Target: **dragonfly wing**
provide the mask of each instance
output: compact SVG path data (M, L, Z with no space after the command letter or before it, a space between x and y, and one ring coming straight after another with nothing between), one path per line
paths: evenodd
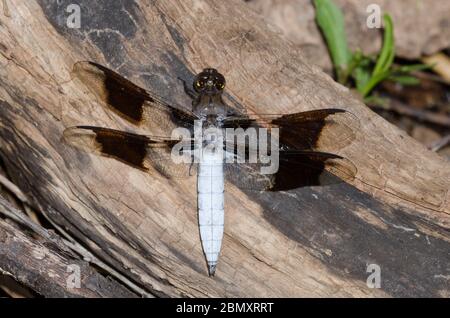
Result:
M348 146L355 138L356 134L355 132L359 126L359 121L354 115L347 111L335 108L328 108L284 115L274 114L265 114L249 116L235 116L227 118L224 123L225 128L241 128L246 129L252 127L257 128L264 127L270 129L275 128L279 128L279 139L280 145L291 149L300 150L335 152Z
M253 163L247 162L242 162L243 158L240 159L241 163L237 162L238 158L237 154L227 153L229 163L225 163L225 175L228 181L243 189L258 191L286 191L307 186L320 186L352 181L356 177L357 169L350 160L334 154L322 152L304 151L280 151L278 159L274 157L270 163L258 161ZM267 171L273 171L273 173L267 173ZM236 162L231 162L233 158ZM268 169L269 165L273 167Z
M87 88L95 95L99 103L134 125L145 128L149 131L153 131L157 128L159 128L158 134L170 135L173 129L177 127L192 128L194 124L194 120L198 119L196 115L191 112L180 107L174 107L163 101L157 96L133 83L117 73L101 65L91 62L83 61L75 64L72 71L72 77L77 78L84 83Z
M113 158L135 168L148 172L153 168L166 177L173 177L180 178L195 175L196 171L196 166L193 159L193 148L195 144L191 139L184 139L184 140L153 136L139 135L111 129L91 126L75 126L65 129L63 136L65 142L83 151L101 156Z

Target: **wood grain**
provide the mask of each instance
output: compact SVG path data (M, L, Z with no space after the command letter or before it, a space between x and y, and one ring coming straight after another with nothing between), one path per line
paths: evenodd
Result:
M74 253L67 249L63 240L54 233L49 232L30 221L25 221L27 216L22 216L21 212L0 197L0 214L12 216L14 220L23 220L18 223L23 227L33 230L40 229L33 234L45 234L32 237L28 233L0 218L0 265L1 273L12 277L22 284L31 288L39 295L62 298L73 297L84 297L88 298L99 297L136 297L136 295L117 282L98 273L98 271L87 262L80 259Z
M380 296L449 296L450 201L449 196L450 174L449 163L382 119L316 67L311 66L294 46L283 38L240 1L198 0L176 1L82 1L81 29L68 29L66 8L71 1L30 0L26 1L10 1L11 17L0 16L0 152L9 174L38 210L49 211L48 217L96 255L123 275L155 296L333 296L373 297ZM226 185L226 214L224 244L215 279L209 278L201 248L197 224L195 179L168 180L156 173L145 174L113 160L83 154L61 142L62 131L73 124L92 125L123 129L126 124L112 114L106 114L85 87L70 75L73 64L81 60L91 60L108 66L140 85L157 93L170 102L190 107L190 101L177 77L190 81L195 73L207 66L218 68L227 78L227 100L232 106L250 113L293 112L330 107L346 108L359 118L361 131L356 141L339 154L351 159L359 169L356 182L321 188L306 188L278 194L242 192L230 184ZM381 289L371 289L366 286L367 266L372 263L381 266Z

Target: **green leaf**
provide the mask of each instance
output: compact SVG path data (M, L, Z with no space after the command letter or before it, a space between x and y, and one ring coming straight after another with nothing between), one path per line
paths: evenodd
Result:
M330 0L313 0L316 8L316 21L321 29L327 43L338 78L338 82L342 82L346 79L344 74L351 59L352 55L348 47L345 29L344 19L341 10Z
M371 76L371 74L370 70L366 67L359 67L354 70L353 75L355 80L356 88L361 94L363 89L366 86Z
M374 87L382 81L389 77L391 74L391 72L389 70L382 73L380 73L376 75L372 75L369 80L366 84L360 91L360 92L364 98L365 97L372 91Z
M374 69L372 74L375 76L383 73L387 71L391 66L393 62L395 55L395 47L394 36L393 31L394 33L393 23L391 18L388 14L384 14L384 31L383 46L380 54L378 58Z
M384 108L388 105L389 101L386 98L374 95L371 95L364 98L364 103L370 105L376 105Z
M413 72L416 71L420 71L430 69L435 65L421 64L413 64L411 65L407 65L401 66L395 69L396 72L407 73Z
M364 85L359 87L358 90L364 98L372 91L374 87L387 78L393 74L391 68L395 55L395 51L394 34L393 23L391 18L388 14L384 14L384 32L383 45L370 78Z
M364 57L361 52L359 50L355 52L354 53L346 69L342 71L341 77L339 81L341 84L346 85L348 81L348 79L353 73L356 68L360 66L364 59Z
M420 80L413 76L407 75L391 75L388 79L401 84L404 85L416 85L420 84Z
M371 58L367 56L361 55L361 58L358 65L355 68L352 73L352 75L355 81L357 91L358 90L361 94L361 92L363 88L368 82L371 76L373 63Z

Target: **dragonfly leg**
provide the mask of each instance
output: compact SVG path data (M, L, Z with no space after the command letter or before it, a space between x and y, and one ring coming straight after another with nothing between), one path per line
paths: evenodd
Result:
M194 100L196 100L198 97L198 93L189 85L188 84L185 80L179 77L178 78L181 82L182 80L184 90L186 94Z

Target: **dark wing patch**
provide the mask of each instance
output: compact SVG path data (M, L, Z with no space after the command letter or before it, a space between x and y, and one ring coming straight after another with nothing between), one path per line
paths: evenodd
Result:
M224 169L227 180L236 185L237 187L253 191L286 191L308 186L328 185L351 181L356 177L357 169L350 160L334 154L322 152L296 151L280 151L279 156L279 166L277 171L273 174L261 174L261 168L268 165L260 162L254 163L226 163Z
M327 151L335 152L349 145L355 139L355 131L359 126L359 122L355 116L345 110L333 108L323 109L284 115L269 114L253 115L255 116L233 117L227 118L224 122L225 128L241 128L246 129L250 127L256 127L279 128L280 136L279 135L280 146L286 149L302 150Z
M151 129L157 127L164 129L168 135L176 127L180 127L191 128L195 119L199 119L193 113L170 105L164 102L154 95L121 76L117 73L101 65L91 62L83 61L75 64L72 71L72 77L81 80L86 86L97 98L100 103L107 106L111 110L126 120L136 125L145 127Z
M147 172L152 167L167 177L186 177L195 174L195 166L192 159L189 163L180 163L176 164L171 158L173 146L181 141L168 138L139 135L106 128L87 126L75 126L65 130L63 136L66 143L79 149L86 152L115 159L131 166ZM190 153L194 144L191 140L185 140L186 146L182 149L187 150L185 154L190 157Z
M285 191L307 186L319 186L335 184L344 181L351 181L356 177L357 170L354 164L347 159L334 154L321 152L280 152L280 166L278 171L275 175L274 184L270 191Z

